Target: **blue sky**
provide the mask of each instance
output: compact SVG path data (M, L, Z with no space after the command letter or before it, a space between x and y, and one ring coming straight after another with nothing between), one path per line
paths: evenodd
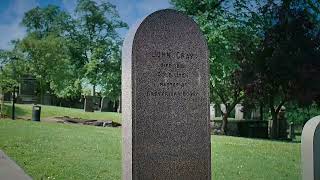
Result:
M49 4L53 4L61 7L61 9L71 12L74 10L77 0L0 0L0 49L8 49L10 48L9 44L10 40L21 38L25 35L25 30L20 24L20 23L25 12L37 6L43 7ZM117 6L117 9L123 21L125 21L130 26L136 22L139 19L157 10L171 7L169 0L110 0L108 1ZM121 36L125 36L126 31L121 31Z

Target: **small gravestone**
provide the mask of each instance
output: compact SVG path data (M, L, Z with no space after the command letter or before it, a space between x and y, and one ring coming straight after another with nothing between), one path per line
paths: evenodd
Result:
M240 120L244 119L243 108L244 107L240 104L237 104L235 107L235 118L236 120Z
M221 109L219 104L215 104L214 109L215 107L215 117L221 117L222 116L221 113Z
M302 132L301 141L302 165L303 173L303 180L319 180L320 178L320 115L309 120L305 125Z
M208 51L206 42L197 25L191 18L174 10L160 10L148 16L130 31L124 42L122 53L122 74L123 136L123 180L146 180L150 179L165 180L170 179L193 180L211 180L211 157L209 107L209 80Z
M210 104L210 120L213 120L215 117L215 104Z
M38 99L37 96L36 92L37 88L38 85L36 80L35 77L28 75L24 75L26 76L22 76L20 80L21 81L19 85L19 94L18 101L19 103L28 104L36 103Z
M105 97L103 97L101 101L101 105L100 110L102 112L106 112L110 111L110 101Z
M225 104L220 104L220 108L222 115L221 115L222 117L224 113L225 114L227 111L226 112L226 108Z
M87 112L94 112L94 97L92 96L85 96L84 111Z

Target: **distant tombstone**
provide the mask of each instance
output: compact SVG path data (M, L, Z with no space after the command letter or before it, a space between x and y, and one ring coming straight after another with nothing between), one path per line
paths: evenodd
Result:
M197 25L191 18L177 11L168 9L155 12L148 16L130 31L124 42L122 53L122 81L123 151L123 179L127 180L158 179L156 180L179 179L191 180L196 179L211 179L211 159L209 105L208 51L206 42Z
M295 127L293 122L290 122L289 127L289 139L293 141L295 138Z
M221 111L220 104L216 104L214 105L215 111L215 117L221 117Z
M37 96L36 92L37 86L37 82L35 78L35 77L27 75L23 76L22 76L20 80L21 80L20 84L19 85L19 97L18 99L19 103L23 103L28 104L36 103L37 101Z
M84 111L87 112L94 112L94 100L93 98L95 97L91 96L85 96Z
M4 97L2 89L0 87L0 118L2 118L3 114L2 116L4 105Z
M235 119L238 120L243 120L244 119L243 106L241 104L237 104L235 107Z
M100 111L103 112L109 112L110 110L110 100L105 97L103 97L101 101L101 106Z
M225 104L220 104L220 108L222 113L224 113L220 116L224 116L222 115L224 114L228 111L226 111L226 107Z
M251 120L260 120L260 111L257 109L253 109L251 112Z
M210 104L210 120L213 120L215 117L215 104Z
M303 173L302 178L303 176L303 180L319 180L320 178L320 115L309 120L305 125L302 132L301 141L302 164Z

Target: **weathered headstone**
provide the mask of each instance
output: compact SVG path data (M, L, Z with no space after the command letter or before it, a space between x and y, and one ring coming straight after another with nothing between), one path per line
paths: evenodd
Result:
M305 125L302 132L301 141L302 165L303 173L303 180L319 180L320 178L320 115L309 120Z
M101 101L101 105L100 110L102 112L106 112L110 111L110 100L105 97L103 97Z
M244 119L243 106L241 104L237 104L235 107L235 119L238 120L243 120Z
M94 112L94 100L93 98L95 97L91 96L85 96L84 111L87 112Z
M206 42L197 25L191 18L174 10L160 10L148 16L129 32L125 40L122 53L122 84L123 126L123 179L128 180L155 179L162 180L173 179L194 180L211 179L211 155L209 117L208 51Z
M32 104L37 102L38 98L36 93L37 85L38 87L35 77L28 75L24 75L26 76L22 76L20 80L21 80L20 84L19 85L19 92L18 101L19 103Z
M222 115L226 113L226 108L225 104L220 104L220 107L221 113L224 113L220 116L224 116Z
M222 116L221 111L220 104L215 104L214 108L215 106L215 117L221 117Z
M210 120L213 120L215 117L215 104L210 104Z

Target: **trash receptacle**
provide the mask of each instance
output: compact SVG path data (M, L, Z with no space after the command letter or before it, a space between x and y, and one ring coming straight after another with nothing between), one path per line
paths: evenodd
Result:
M34 105L32 109L32 121L40 121L41 107L42 106Z

